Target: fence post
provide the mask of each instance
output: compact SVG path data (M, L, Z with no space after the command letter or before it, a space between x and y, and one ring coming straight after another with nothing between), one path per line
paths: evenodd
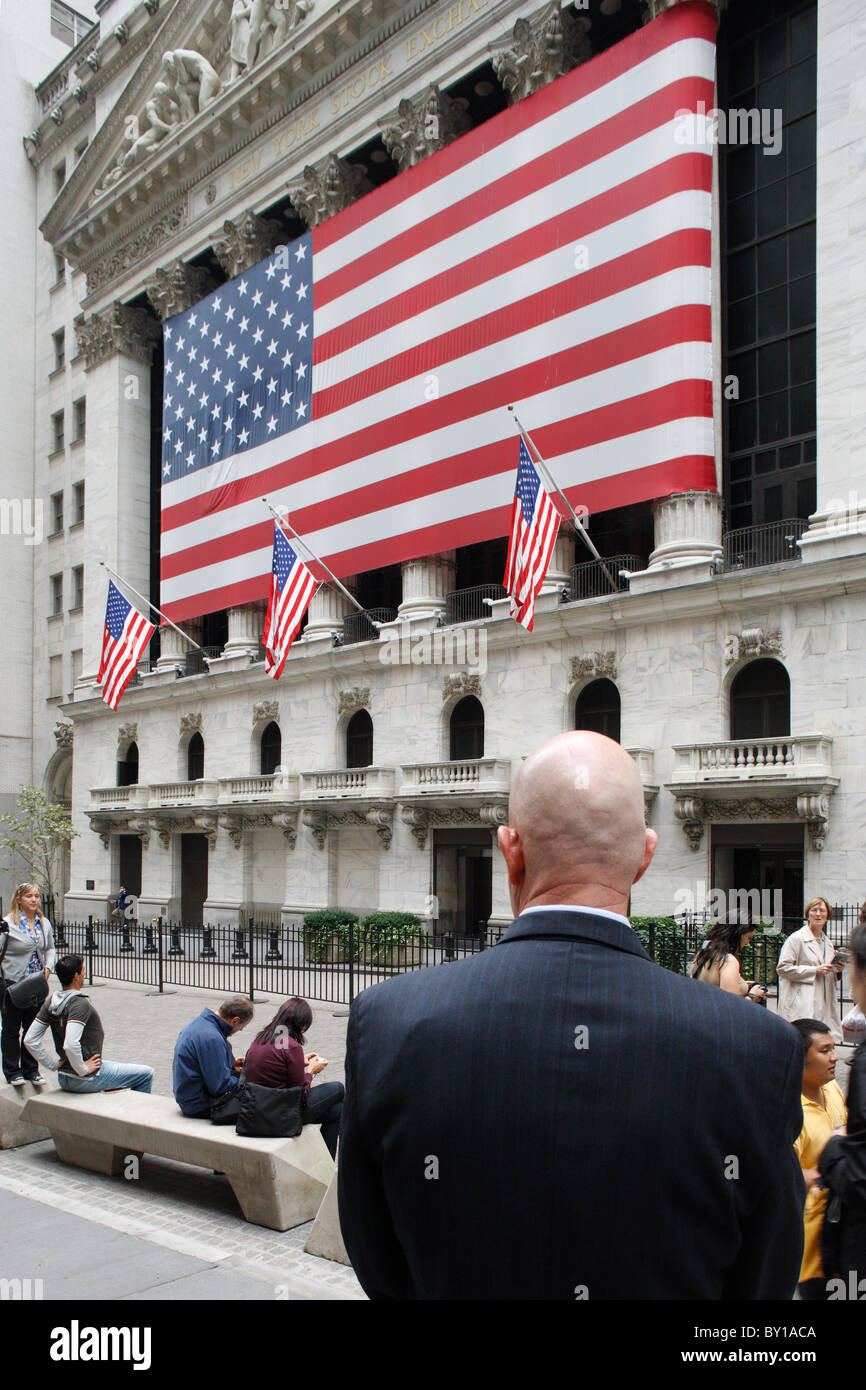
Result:
M348 924L349 928L349 1000L350 1006L353 1001L355 996L354 961L355 957L355 924L351 917Z
M94 983L93 970L93 918L91 914L88 918L88 922L86 934L86 947L88 958L88 983L91 987Z
M253 916L249 915L249 989L248 996L251 1002L254 1000L254 923Z
M163 920L161 916L157 916L156 921L158 940L158 993L164 993L164 975L163 934L162 930L163 924Z

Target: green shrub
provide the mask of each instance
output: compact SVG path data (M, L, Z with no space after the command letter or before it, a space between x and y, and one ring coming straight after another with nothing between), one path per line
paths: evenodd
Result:
M393 912L376 912L368 915L360 922L360 937L371 961L375 964L390 951L402 949L422 939L425 933L421 930L419 917L413 913L392 911Z
M307 955L311 960L320 961L326 958L330 951L333 936L339 937L341 953L348 958L349 950L349 926L353 925L356 937L358 933L357 924L359 915L347 909L322 909L305 914L303 921Z
M712 918L702 925L690 926L670 916L633 916L629 920L644 947L658 964L677 973L687 974L690 965L701 944L716 923ZM773 931L769 919L759 919L756 932L750 944L741 954L741 971L744 979L754 979L772 986L776 981L776 965L784 940L782 933ZM654 950L650 951L650 923L655 923Z

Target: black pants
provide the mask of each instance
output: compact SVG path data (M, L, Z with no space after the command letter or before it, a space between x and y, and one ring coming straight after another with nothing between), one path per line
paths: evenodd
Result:
M2 1018L2 1065L5 1079L10 1082L12 1077L21 1074L28 1080L35 1078L38 1073L38 1062L23 1045L22 1039L37 1015L39 1007L22 1010L18 1009L7 996Z
M802 1301L828 1301L827 1282L822 1276L804 1281L798 1284L798 1291Z
M308 1095L303 1113L303 1124L320 1124L322 1136L333 1159L336 1154L336 1148L345 1091L342 1083L332 1082L312 1086Z

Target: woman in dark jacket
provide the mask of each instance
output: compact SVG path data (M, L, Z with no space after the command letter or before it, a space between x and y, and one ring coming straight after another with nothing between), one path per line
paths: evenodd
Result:
M259 1085L278 1088L304 1087L303 1124L321 1124L321 1134L333 1158L335 1154L345 1089L340 1082L324 1083L312 1088L312 1081L329 1063L314 1052L304 1053L305 1034L312 1022L312 1011L307 1001L293 996L281 1006L271 1021L256 1037L246 1053L244 1075L246 1081Z
M857 1046L852 1063L847 1102L848 1115L847 1132L834 1132L820 1155L818 1166L823 1181L831 1193L823 1230L822 1259L828 1281L834 1278L843 1280L844 1292L835 1291L837 1297L858 1297L859 1280L866 1279L866 1041ZM866 903L860 915L860 923L854 930L849 943L851 992L856 1003L866 1014Z

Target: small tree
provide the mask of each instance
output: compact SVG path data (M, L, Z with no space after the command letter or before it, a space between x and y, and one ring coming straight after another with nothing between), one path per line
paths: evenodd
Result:
M29 874L42 888L45 895L53 901L55 893L55 878L60 853L78 834L67 811L50 801L40 788L30 785L22 788L16 802L17 812L0 815L0 824L6 833L0 834L0 848L8 857L7 868L14 869L15 856L19 856L27 866Z

